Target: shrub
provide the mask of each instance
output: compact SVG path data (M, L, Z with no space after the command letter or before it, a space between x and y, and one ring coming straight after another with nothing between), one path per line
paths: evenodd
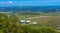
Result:
M41 32L44 33L58 33L54 30L56 29L45 27L40 28Z
M0 33L3 33L2 29L1 31L0 29Z
M23 25L25 26L21 26L21 30L22 28L21 32L28 33L58 33L55 31L56 30L50 27L34 27L27 25Z

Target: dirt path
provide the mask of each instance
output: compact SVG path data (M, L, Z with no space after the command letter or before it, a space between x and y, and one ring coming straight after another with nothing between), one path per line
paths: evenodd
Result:
M38 17L32 17L34 18L31 17L26 19L35 19L40 18L51 17L60 17L60 16L36 16Z

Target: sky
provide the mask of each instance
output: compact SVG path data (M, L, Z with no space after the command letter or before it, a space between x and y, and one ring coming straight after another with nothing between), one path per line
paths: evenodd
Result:
M60 6L60 0L0 0L0 6Z

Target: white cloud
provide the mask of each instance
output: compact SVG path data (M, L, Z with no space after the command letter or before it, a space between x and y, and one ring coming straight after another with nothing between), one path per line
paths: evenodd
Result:
M4 2L0 2L0 5L6 5L14 3L11 1L6 1Z
M10 2L10 4L14 2L10 1L8 1L9 4Z

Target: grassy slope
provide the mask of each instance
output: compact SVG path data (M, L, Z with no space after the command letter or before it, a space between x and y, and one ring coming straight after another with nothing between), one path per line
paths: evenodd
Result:
M59 25L60 27L60 13L37 13L39 14L35 13L37 14L30 13L32 14L23 13L19 13L19 15L18 15L20 18L21 21L22 19L25 20L30 20L32 22L38 22L38 24L43 25L53 25L54 26Z

